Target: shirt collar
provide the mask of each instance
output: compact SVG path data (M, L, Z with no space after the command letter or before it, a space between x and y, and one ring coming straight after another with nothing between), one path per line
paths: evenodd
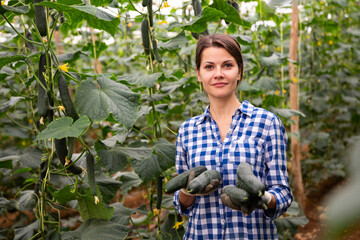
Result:
M246 100L244 100L240 106L235 112L235 114L239 113L237 114L243 113L251 117L254 109L254 106ZM209 112L210 105L208 105L205 109L202 115L201 114L196 122L196 125L198 125L202 123L207 117L210 118L211 118L210 111Z

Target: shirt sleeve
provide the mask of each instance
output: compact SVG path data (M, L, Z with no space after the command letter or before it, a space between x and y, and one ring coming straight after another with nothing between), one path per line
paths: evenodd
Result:
M184 146L183 138L184 132L184 128L182 124L178 132L176 144L176 153L175 160L176 168L176 172L180 174L188 170L189 168L188 164L187 163L187 159L186 150ZM177 211L181 214L187 216L191 216L192 214L192 210L194 206L194 204L188 208L183 212L181 208L181 205L179 199L180 190L179 190L174 193L173 202L174 205Z
M287 169L287 159L286 155L287 143L288 141L285 129L281 121L277 116L272 121L269 129L267 139L266 138L265 154L266 164L268 168L268 172L266 178L266 185L267 191L271 193L275 196L276 202L276 208L267 210L265 212L266 217L274 219L284 214L290 205L293 199L293 195L289 186L289 181Z

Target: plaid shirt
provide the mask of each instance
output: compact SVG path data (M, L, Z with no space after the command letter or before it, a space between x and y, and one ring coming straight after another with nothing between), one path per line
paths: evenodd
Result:
M280 119L274 114L261 108L255 107L245 100L232 116L232 122L226 137L222 143L217 125L210 115L208 105L203 114L189 119L182 124L178 132L176 147L176 164L177 172L181 173L196 166L203 165L210 169L219 171L222 176L223 184L214 192L205 196L197 196L194 204L182 213L179 198L179 190L174 195L174 205L180 213L190 217L184 238L193 240L208 239L278 239L277 230L273 220L286 212L293 199L289 185L286 161L287 135ZM276 197L276 209L263 210L257 209L248 216L244 216L241 211L235 211L222 204L220 197L223 186L230 185L235 185L236 172L238 165L242 162L249 162L253 167L254 174L266 185L266 189Z

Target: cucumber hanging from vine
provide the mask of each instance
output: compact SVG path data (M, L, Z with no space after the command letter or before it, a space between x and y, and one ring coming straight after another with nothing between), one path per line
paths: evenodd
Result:
M160 176L158 177L157 178L157 201L156 208L160 210L161 208L163 193L163 178L164 177Z
M144 49L145 54L148 55L150 54L150 43L149 32L149 28L148 21L145 19L144 18L141 24L141 31L142 41Z
M95 159L92 153L90 152L88 152L86 156L86 162L88 177L88 182L90 189L91 194L94 196L98 195L97 194L96 184L95 179Z
M63 105L64 106L66 115L72 117L75 122L79 117L79 116L75 108L72 100L70 96L67 82L65 77L59 70L55 75L57 76L58 82L58 87L60 95Z
M61 163L64 167L68 167L66 166L71 165L66 169L72 173L77 175L82 173L82 168L72 163L71 159L67 159L68 153L66 141L66 138L61 138L63 139L55 139L55 147L56 151Z
M41 36L43 37L47 36L47 23L45 7L43 6L36 5L36 4L41 2L44 0L34 0L35 16L35 24Z

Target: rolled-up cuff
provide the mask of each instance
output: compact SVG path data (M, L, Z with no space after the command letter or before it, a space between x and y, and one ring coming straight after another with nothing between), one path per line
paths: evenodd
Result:
M188 216L188 217L192 216L193 212L193 210L195 203L194 201L194 204L193 204L184 211L182 211L181 205L179 199L179 195L181 190L179 190L175 192L173 199L173 203L178 212L182 215Z

